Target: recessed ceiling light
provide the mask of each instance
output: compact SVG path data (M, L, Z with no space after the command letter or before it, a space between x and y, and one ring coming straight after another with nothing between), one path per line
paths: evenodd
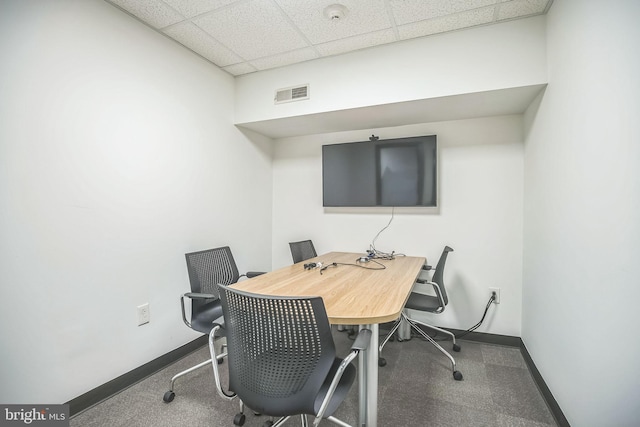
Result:
M333 4L328 6L324 10L324 16L328 19L333 21L337 21L343 18L347 14L348 10L344 5L338 4Z

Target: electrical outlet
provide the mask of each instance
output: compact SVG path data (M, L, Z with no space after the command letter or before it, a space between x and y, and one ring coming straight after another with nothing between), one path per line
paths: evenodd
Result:
M500 304L500 288L489 288L489 294L490 296L494 294L492 293L495 293L495 298L493 302L493 303L498 304Z
M145 303L145 304L137 306L138 327L139 326L140 326L150 322L150 314L149 303Z

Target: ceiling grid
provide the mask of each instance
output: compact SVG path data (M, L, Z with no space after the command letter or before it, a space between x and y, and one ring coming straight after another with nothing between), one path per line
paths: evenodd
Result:
M553 0L106 0L156 30L186 47L232 75L236 76L409 39L538 15L546 13Z

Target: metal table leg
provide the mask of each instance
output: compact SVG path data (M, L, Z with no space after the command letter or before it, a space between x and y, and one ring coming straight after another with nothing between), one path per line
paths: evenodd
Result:
M379 334L379 324L369 324L367 325L360 325L360 329L366 328L372 330L371 339L368 349L359 355L359 391L360 413L360 427L377 427L377 414L378 382L378 356Z

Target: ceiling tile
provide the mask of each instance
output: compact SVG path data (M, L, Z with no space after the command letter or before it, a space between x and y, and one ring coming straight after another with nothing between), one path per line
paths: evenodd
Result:
M403 40L506 20L546 13L553 0L106 0L215 64L231 74L238 75L344 53ZM336 3L344 5L347 14L339 20L329 20L324 13L325 8Z
M485 24L493 21L494 13L493 8L484 8L466 12L418 22L400 26L398 26L398 32L401 39L408 39L413 38L450 31L462 28Z
M229 73L235 76L245 74L251 73L257 71L257 69L251 65L247 63L238 63L240 64L236 64L225 67L222 69Z
M401 25L418 21L436 18L448 15L492 5L496 4L496 0L388 0L397 25Z
M194 19L193 22L226 46L247 60L287 52L307 46L306 42L285 17L279 8L271 0L252 0L252 1L236 3L231 6Z
M238 1L239 0L164 0L164 1L186 17L190 18L206 12L208 12Z
M326 56L335 55L347 52L370 47L378 45L390 43L396 41L396 38L392 29L385 30L364 34L320 44L314 46L322 56Z
M108 0L112 3L118 6L137 17L141 20L157 29L182 21L184 17L160 0Z
M214 39L195 25L189 22L181 22L162 31L188 48L208 59L208 60L221 67L241 62L244 60Z
M384 0L369 0L365 1L353 0L276 0L294 24L298 27L311 43L316 44L380 30L390 28L392 24L387 11ZM332 21L324 16L324 9L328 6L339 2L347 8L347 12L342 19Z
M545 11L547 4L550 0L515 0L499 4L497 20L501 20L543 13Z
M259 70L263 70L292 64L318 58L318 55L313 48L309 47L309 48L300 49L285 53L267 57L255 59L251 61L252 65Z

